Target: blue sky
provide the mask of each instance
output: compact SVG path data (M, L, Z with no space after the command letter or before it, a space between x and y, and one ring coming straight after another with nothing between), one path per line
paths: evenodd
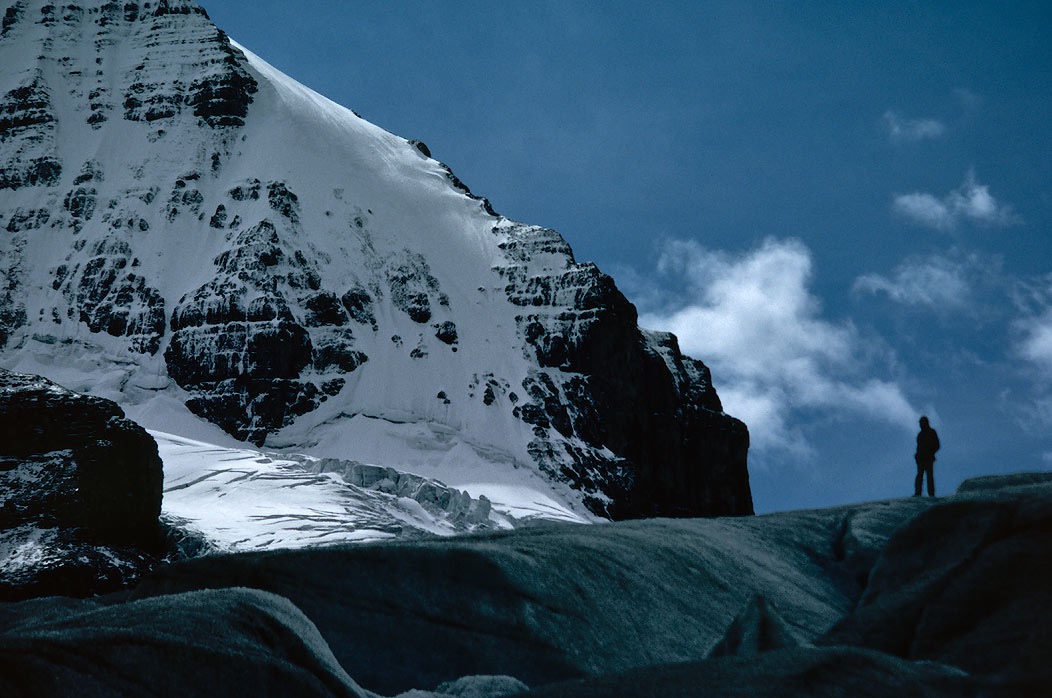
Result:
M944 444L935 467L938 491L946 495L966 476L1052 468L1052 11L1045 3L668 2L650 6L633 2L303 2L206 0L202 3L218 26L279 69L391 132L422 140L474 190L509 218L559 229L581 260L593 261L614 277L650 327L676 331L685 350L709 364L727 411L746 420L751 432L750 472L758 512L910 495L917 416L928 413Z

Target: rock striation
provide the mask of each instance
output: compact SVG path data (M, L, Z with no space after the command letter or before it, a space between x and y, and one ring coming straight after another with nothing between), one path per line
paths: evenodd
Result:
M155 442L142 428L125 418L120 408L109 400L76 394L43 378L0 370L0 553L0 595L11 596L49 592L79 595L119 587L156 562L154 558L164 548L164 536L158 520L161 507L162 467Z
M164 399L254 445L404 469L457 486L524 479L582 513L616 518L752 513L745 425L724 413L706 366L682 354L673 335L640 331L634 308L600 269L578 261L558 232L507 220L471 191L421 143L391 135L298 84L229 39L192 0L56 4L43 0L18 0L5 13L0 53L0 366L76 377L77 385L131 408ZM163 430L187 415L146 425Z

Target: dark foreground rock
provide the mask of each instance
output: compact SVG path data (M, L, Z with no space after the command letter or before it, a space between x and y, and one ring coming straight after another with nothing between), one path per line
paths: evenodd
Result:
M671 698L722 697L777 698L886 698L893 696L913 696L929 698L966 698L979 695L994 695L980 688L974 679L955 669L944 665L912 663L877 652L839 646L835 648L806 648L774 651L750 658L731 657L670 665L648 667L601 677L554 684L523 694L523 698Z
M1052 554L1052 476L1025 486L1003 490L1011 495L994 498L996 491L965 482L963 498L928 509L904 525L881 552L859 605L824 638L822 643L866 646L905 659L944 662L978 674L1004 674L1037 680L1049 678L1049 659L1052 655Z
M76 394L40 377L0 370L0 598L18 598L48 593L81 595L119 588L155 562L151 556L163 548L163 536L158 520L161 505L162 467L155 443L146 431L126 418L120 408L112 401Z
M654 520L590 526L548 525L506 533L367 546L208 557L162 569L135 589L135 596L147 597L210 587L255 587L287 597L315 623L345 670L366 688L388 695L414 688L429 688L464 675L503 673L533 686L571 678L601 675L634 667L704 659L725 636L728 628L760 595L777 605L800 641L813 641L849 612L863 590L857 579L859 561L886 541L893 528L925 505L909 499L900 503L752 518L701 520Z
M523 696L978 696L1011 698L1046 694L1051 684L1048 563L1052 478L1029 482L987 482L946 500L909 499L744 519L638 521L594 526L551 525L501 534L367 546L207 557L158 570L134 590L89 603L54 598L0 606L0 649L32 647L31 670L71 676L68 628L75 628L79 672L92 665L90 685L105 686L111 671L116 692L127 689L127 672L149 677L157 695L185 695L185 667L178 657L195 658L196 695L246 695L256 689L251 676L238 692L241 662L229 654L255 658L295 695L333 695L336 688L386 694L444 686L443 693L414 692L414 698L453 693L455 685L476 696L509 696L522 685L509 678L457 679L482 674L512 676L532 688ZM123 631L141 648L114 665L111 639ZM288 605L276 621L272 594L286 598L314 625L292 622ZM241 586L269 591L246 604ZM171 661L150 653L154 643L169 649ZM289 627L299 628L300 644L284 636ZM334 662L359 684L339 678Z
M360 698L368 695L341 669L312 624L288 600L257 590L237 589L175 595L113 605L90 601L25 602L19 614L0 604L0 696L79 696L85 698L117 696L352 696Z

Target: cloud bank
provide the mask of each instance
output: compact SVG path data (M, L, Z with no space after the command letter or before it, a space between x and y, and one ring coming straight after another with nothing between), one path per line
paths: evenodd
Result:
M867 346L851 323L823 320L820 302L809 290L812 274L812 258L809 250L801 241L767 239L759 248L738 256L708 250L693 241L667 242L659 263L659 274L666 283L685 290L681 300L673 306L640 315L644 327L675 332L684 351L707 362L726 410L748 423L753 445L759 451L780 451L802 456L812 452L803 430L809 420L845 417L871 419L912 429L916 412L896 383L870 377L873 362Z
M854 293L884 294L892 301L900 304L937 310L958 310L969 306L973 301L973 288L995 263L984 265L976 255L955 259L940 255L934 255L924 258L910 258L901 263L890 277L878 274L866 274L857 278L853 286Z
M1024 410L1025 424L1045 430L1052 424L1052 308L1047 308L1043 313L1018 320L1014 328L1018 334L1015 349L1016 355L1026 363L1031 381L1032 401L1028 409Z
M1024 336L1018 346L1020 355L1027 360L1044 371L1048 379L1052 380L1052 311L1046 311L1043 315L1020 322L1020 327Z
M918 142L927 139L933 139L941 137L946 129L943 123L933 119L908 119L891 110L884 112L883 118L887 127L889 140L896 143Z
M1052 273L1041 277L1018 280L1013 289L1012 300L1015 306L1016 313L1011 325L1011 358L1027 388L1022 394L1027 395L1028 403L1021 405L1017 399L1012 405L1022 417L1021 423L1024 427L1045 433L1052 424Z
M920 225L938 230L949 231L956 229L963 220L990 226L1005 226L1018 222L1018 218L1009 206L1000 202L991 195L988 186L979 184L973 172L969 171L962 186L941 198L928 193L917 192L894 196L892 207L894 212Z
M1017 355L1038 370L1039 376L1046 385L1052 385L1052 275L1045 278L1020 285L1015 303L1021 311L1021 315L1015 322L1013 328L1016 333L1015 351Z

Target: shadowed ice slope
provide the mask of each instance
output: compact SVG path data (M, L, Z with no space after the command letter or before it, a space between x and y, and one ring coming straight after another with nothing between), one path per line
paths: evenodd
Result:
M700 696L754 698L884 698L906 696L930 698L961 698L977 695L976 683L961 672L942 665L913 663L879 653L855 648L838 647L772 651L755 657L733 657L642 668L592 679L556 683L521 695L536 698L693 698Z
M86 698L121 695L214 696L368 696L342 670L311 623L288 600L256 590L241 589L173 595L111 606L90 601L53 602L45 613L33 613L45 602L25 602L22 614L0 614L0 696L82 696Z
M1004 673L1047 676L1052 652L1052 503L1050 497L1052 475L985 478L963 482L959 496L921 513L897 531L878 559L859 605L824 638L822 643L861 645L909 659L945 662L979 674Z
M204 653L196 669L205 695L226 695L240 664L223 665L231 643L275 662L292 662L303 681L299 695L330 695L317 676L338 676L330 656L363 688L388 696L411 688L429 689L462 676L505 675L523 681L539 696L691 696L703 691L714 696L1039 696L1051 681L1049 536L1052 532L1052 476L968 482L957 496L936 500L917 498L743 519L641 521L589 526L553 524L488 535L207 557L160 570L131 593L99 600L106 608L93 617L67 600L42 600L0 607L0 643L21 648L32 637L35 667L54 662L58 677L82 670L101 686L115 662L150 675L165 696L166 676L186 669L178 659L182 643ZM124 655L106 639L122 609L128 609L128 632L142 644L171 643L174 660L166 663L151 655ZM188 631L184 620L200 616L199 599L244 610L239 621L217 635ZM320 640L303 620L290 621L289 606L278 606L283 622L272 624L272 596L255 596L247 606L240 587L254 587L286 598L315 624ZM466 679L480 697L506 695L520 685L510 679ZM306 634L300 646L281 638L289 625ZM80 650L67 655L72 630ZM346 678L340 690L360 690ZM210 587L212 596L186 595ZM260 636L259 624L277 629Z
M139 587L137 596L153 595L213 586L250 586L287 596L313 620L348 673L368 688L384 693L430 686L466 674L509 674L532 686L574 676L598 675L635 666L703 659L722 638L728 627L758 594L776 606L796 634L808 640L818 637L851 610L862 590L858 580L894 527L925 506L910 500L834 510L786 514L750 519L664 520L588 526L552 524L503 534L390 544L204 558L171 568Z

